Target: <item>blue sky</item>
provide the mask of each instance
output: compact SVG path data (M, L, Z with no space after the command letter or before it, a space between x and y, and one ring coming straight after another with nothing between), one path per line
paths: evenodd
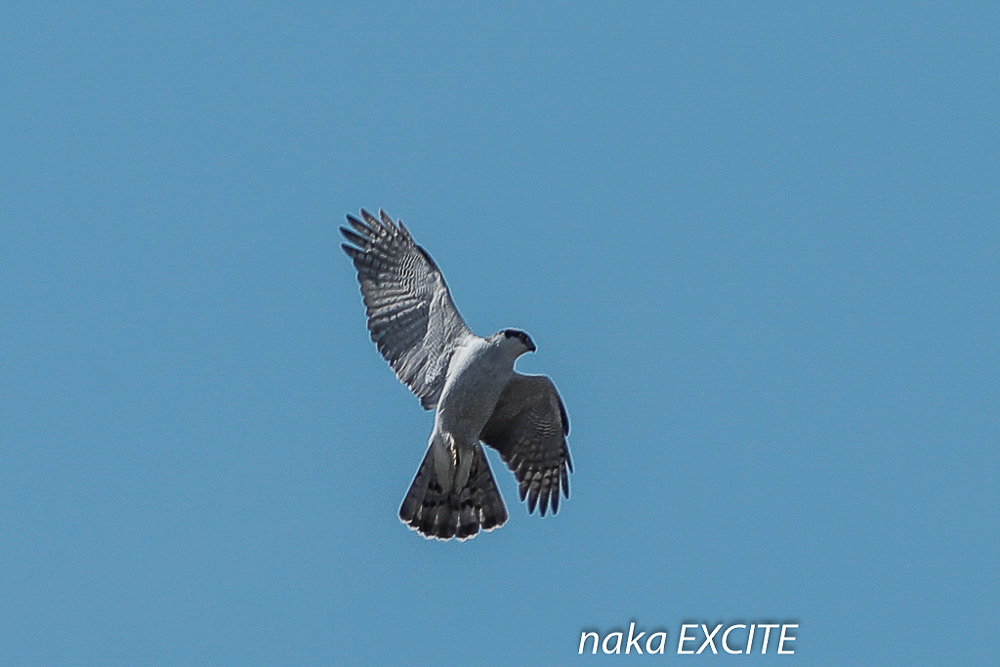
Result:
M673 654L681 623L798 623L795 656L656 656L660 661L891 665L988 664L997 632L1000 354L1000 157L1000 11L994 3L835 3L147 4L5 4L0 10L0 525L0 663L94 665L571 664L641 659L576 655L581 630L666 629ZM442 267L462 316L481 335L512 325L530 332L539 350L518 360L519 370L553 377L571 417L572 496L556 517L527 516L510 475L491 458L512 519L501 529L463 544L426 542L397 522L396 510L422 456L432 422L368 341L357 285L335 228L362 206L399 216Z

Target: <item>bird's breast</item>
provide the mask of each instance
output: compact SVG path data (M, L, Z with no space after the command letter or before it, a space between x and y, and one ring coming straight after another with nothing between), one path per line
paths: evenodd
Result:
M457 349L453 356L438 408L437 423L439 430L450 433L461 443L470 444L476 443L483 427L491 415L502 391L513 372L513 363L498 351L487 346L474 344Z

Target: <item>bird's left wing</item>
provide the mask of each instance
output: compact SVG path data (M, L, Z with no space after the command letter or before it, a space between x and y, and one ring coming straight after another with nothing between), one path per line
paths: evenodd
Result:
M497 450L518 481L520 497L523 502L527 496L529 514L533 512L537 502L542 516L550 505L553 514L558 511L560 488L565 497L569 497L568 473L573 470L566 439L569 431L569 422L564 406L554 385L548 377L537 375L523 375L515 372L506 385L491 416L482 430L480 440Z
M451 355L458 344L471 333L455 307L441 272L427 252L415 243L401 221L396 223L383 211L379 210L379 219L362 209L363 222L348 214L347 219L352 229L340 228L341 233L352 245L342 244L343 249L353 260L367 312L370 336L400 379L417 395L426 410L437 406Z

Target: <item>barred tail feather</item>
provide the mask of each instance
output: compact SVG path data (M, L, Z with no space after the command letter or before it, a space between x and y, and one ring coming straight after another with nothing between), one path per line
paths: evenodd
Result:
M447 540L453 537L462 540L474 537L481 530L489 531L505 524L508 515L481 445L477 444L472 453L473 458L467 483L462 489L452 489L448 492L444 492L435 473L433 449L429 447L421 465L400 507L399 516L404 523L426 537Z

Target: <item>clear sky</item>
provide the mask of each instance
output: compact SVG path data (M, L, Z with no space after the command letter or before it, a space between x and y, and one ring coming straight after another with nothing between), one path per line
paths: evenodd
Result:
M0 8L0 572L0 665L552 665L642 661L825 665L995 665L1000 581L1000 346L1000 9L996 3L606 3L3 4ZM466 322L481 336L509 326L529 331L539 348L517 368L553 377L571 418L572 495L555 517L528 516L497 456L491 460L512 517L504 528L462 544L426 541L399 524L396 511L423 454L433 419L395 378L368 338L354 271L339 248L338 225L361 206L399 216L442 268ZM744 656L676 656L680 624L756 623L798 623L795 656ZM577 656L580 633L627 629L668 631L666 656Z

